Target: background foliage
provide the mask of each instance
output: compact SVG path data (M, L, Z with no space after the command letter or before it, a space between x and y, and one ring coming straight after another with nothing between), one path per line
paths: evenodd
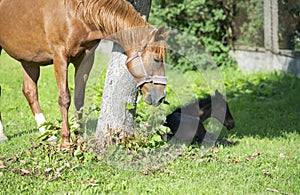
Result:
M224 3L220 0L216 1L204 0L197 1L179 0L175 1L171 0L167 0L161 1L157 0L153 0L150 18L150 23L160 25L168 26L183 32L183 36L177 37L176 42L189 47L191 45L186 43L193 43L198 48L204 48L203 50L208 53L213 55L214 60L216 61L217 65L223 65L229 63L229 54L228 56L229 49L227 41L227 26L229 26L226 14L223 9ZM187 62L183 60L179 60L179 55L174 55L172 59L174 63L171 63L182 67L186 70L191 70L195 68ZM187 49L186 52L194 53ZM191 36L195 40L189 40ZM191 57L198 54L192 54Z
M213 59L218 66L223 65L231 65L235 62L229 57L229 49L237 47L264 47L264 31L263 0L200 0L196 1L182 0L153 0L150 18L150 23L157 25L161 25L170 27L183 33L179 36L174 37L169 42L175 42L182 47L187 47L184 54L177 51L171 51L171 64L177 66L186 71L195 69L194 58L204 59L203 52L213 56ZM279 41L280 49L287 49L298 50L300 47L300 16L299 12L300 2L288 0L278 0L279 12ZM211 63L203 62L199 62L199 66L205 68L211 67ZM187 59L183 59L182 56L188 56ZM194 48L198 48L196 53ZM202 52L198 52L200 47Z

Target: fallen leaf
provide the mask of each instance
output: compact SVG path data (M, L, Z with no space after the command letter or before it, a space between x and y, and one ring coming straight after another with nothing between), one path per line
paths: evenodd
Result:
M87 181L89 184L89 185L94 186L98 186L98 184L96 184L95 180L92 178L88 178Z
M20 160L21 165L22 164L26 164L26 161L24 160Z
M22 175L27 175L32 174L32 170L27 170L23 168L20 170Z
M256 157L260 155L260 154L256 149L252 154L245 159L247 161L254 160L255 158Z
M65 167L70 168L71 167L69 162L65 162L64 165Z
M15 160L14 156L13 158L9 158L5 161L10 164L14 162Z
M267 191L270 191L275 193L279 193L279 191L275 189L270 188L266 188Z
M32 149L28 148L26 150L27 155L28 154L32 154Z
M147 175L151 174L151 172L150 168L146 168L142 173L142 174Z
M256 149L251 155L250 157L254 158L255 157L260 155L258 151Z
M270 175L270 172L267 170L262 170L262 173L266 175Z
M211 150L212 153L218 153L219 151L219 149L215 147L212 147Z
M202 151L200 155L200 158L204 158L205 156L205 152Z
M57 146L58 145L57 142L51 141L47 143L51 146Z
M177 173L166 168L164 169L164 173L169 174L175 174Z
M36 165L35 167L36 169L40 169L43 168L39 165Z
M6 169L6 166L4 165L0 165L0 169Z
M230 161L233 163L240 163L241 161L236 157L235 157Z
M280 152L279 157L284 158L285 156L285 154L281 153Z
M53 170L51 169L53 168L46 168L45 171L47 173Z
M3 161L0 160L0 169L6 169L6 166L5 166Z

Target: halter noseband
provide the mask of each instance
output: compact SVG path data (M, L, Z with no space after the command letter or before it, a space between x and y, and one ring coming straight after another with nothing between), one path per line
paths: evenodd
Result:
M136 87L138 88L142 86L142 85L146 83L150 83L166 85L167 83L167 78L164 76L152 75L154 76L149 75L146 70L145 67L142 57L142 54L143 50L141 49L132 56L126 60L126 65L133 60L138 57L140 62L140 65L142 69L144 76L143 80L137 83Z

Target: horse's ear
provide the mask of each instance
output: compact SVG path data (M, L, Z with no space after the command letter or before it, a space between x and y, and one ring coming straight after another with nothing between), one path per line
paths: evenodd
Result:
M217 90L219 89L215 90L215 96L222 96L222 94Z
M155 41L166 40L164 39L168 36L169 32L165 32L165 28L163 27L159 27L156 32L155 35Z

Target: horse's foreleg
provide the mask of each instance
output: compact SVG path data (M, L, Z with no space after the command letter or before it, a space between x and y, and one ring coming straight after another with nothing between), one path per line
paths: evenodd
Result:
M68 65L66 57L63 55L63 51L61 51L56 54L54 58L54 65L56 80L58 88L58 103L60 107L60 111L62 116L62 128L61 132L62 140L62 144L61 149L65 149L69 148L70 144L70 133L68 125L68 111L70 104L70 94L68 84Z
M24 63L22 63L23 69L23 86L22 90L25 97L26 97L27 101L29 104L38 126L42 124L46 121L42 112L38 101L38 97L37 82L39 78L40 72L40 68L41 67L37 66L28 65ZM40 134L41 133L42 133L46 130L42 127L39 127Z
M6 140L7 140L7 138L4 133L4 127L2 123L1 112L0 115L0 143ZM0 87L0 98L1 96L1 85ZM1 46L0 48L0 53L1 51Z
M94 62L95 50L97 48L98 44L84 54L83 55L79 61L74 62L75 70L75 78L74 76L75 82L74 97L74 101L76 112L76 117L79 121L82 117L82 110L81 110L84 104L85 91L87 82L90 72L91 69Z
M1 114L0 112L0 143L8 139L5 135L4 132L4 127L2 123Z

